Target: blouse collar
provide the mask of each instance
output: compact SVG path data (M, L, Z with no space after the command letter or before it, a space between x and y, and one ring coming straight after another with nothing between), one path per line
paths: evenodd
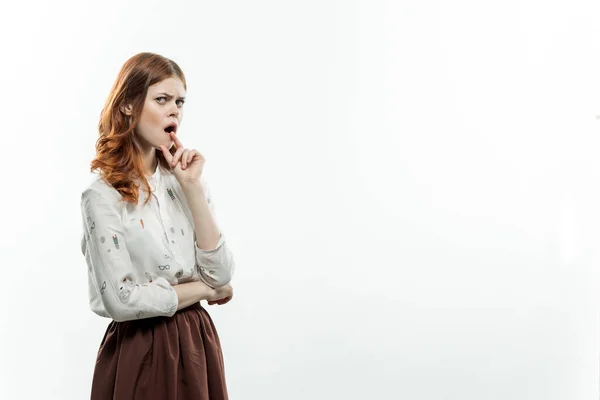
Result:
M151 191L155 191L159 184L160 184L163 173L163 168L159 162L158 162L155 170L152 175L145 174L145 176L151 189ZM137 186L141 189L145 191L145 187L140 179L135 179Z

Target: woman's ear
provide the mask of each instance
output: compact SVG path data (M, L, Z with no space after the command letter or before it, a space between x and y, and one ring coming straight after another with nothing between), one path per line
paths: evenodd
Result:
M132 108L131 104L128 104L128 105L120 107L120 111L124 114L130 116L132 113Z

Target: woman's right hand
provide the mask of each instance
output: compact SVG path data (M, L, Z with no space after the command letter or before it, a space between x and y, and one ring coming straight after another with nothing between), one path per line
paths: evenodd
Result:
M233 291L230 285L227 285L221 288L214 289L202 281L201 280L173 285L173 290L177 293L178 301L178 310L189 306L203 300L208 300L210 304L224 304L230 300ZM225 299L229 296L229 299Z
M219 288L214 288L207 298L209 306L216 304L221 305L225 304L231 300L233 296L233 290L232 285L228 284L224 286Z

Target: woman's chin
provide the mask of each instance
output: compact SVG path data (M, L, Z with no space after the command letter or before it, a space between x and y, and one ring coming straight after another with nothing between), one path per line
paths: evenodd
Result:
M154 146L156 148L154 149L160 150L161 145L162 146L164 146L168 149L170 149L174 144L175 143L171 140L166 140L168 141L157 142L159 143Z

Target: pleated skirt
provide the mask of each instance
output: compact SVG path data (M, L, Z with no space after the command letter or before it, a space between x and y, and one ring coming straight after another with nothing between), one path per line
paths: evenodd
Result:
M110 321L100 346L94 370L91 391L91 400L228 400L223 358L219 337L210 315L200 304L200 302L186 308L179 310L171 317L158 317L122 322Z

